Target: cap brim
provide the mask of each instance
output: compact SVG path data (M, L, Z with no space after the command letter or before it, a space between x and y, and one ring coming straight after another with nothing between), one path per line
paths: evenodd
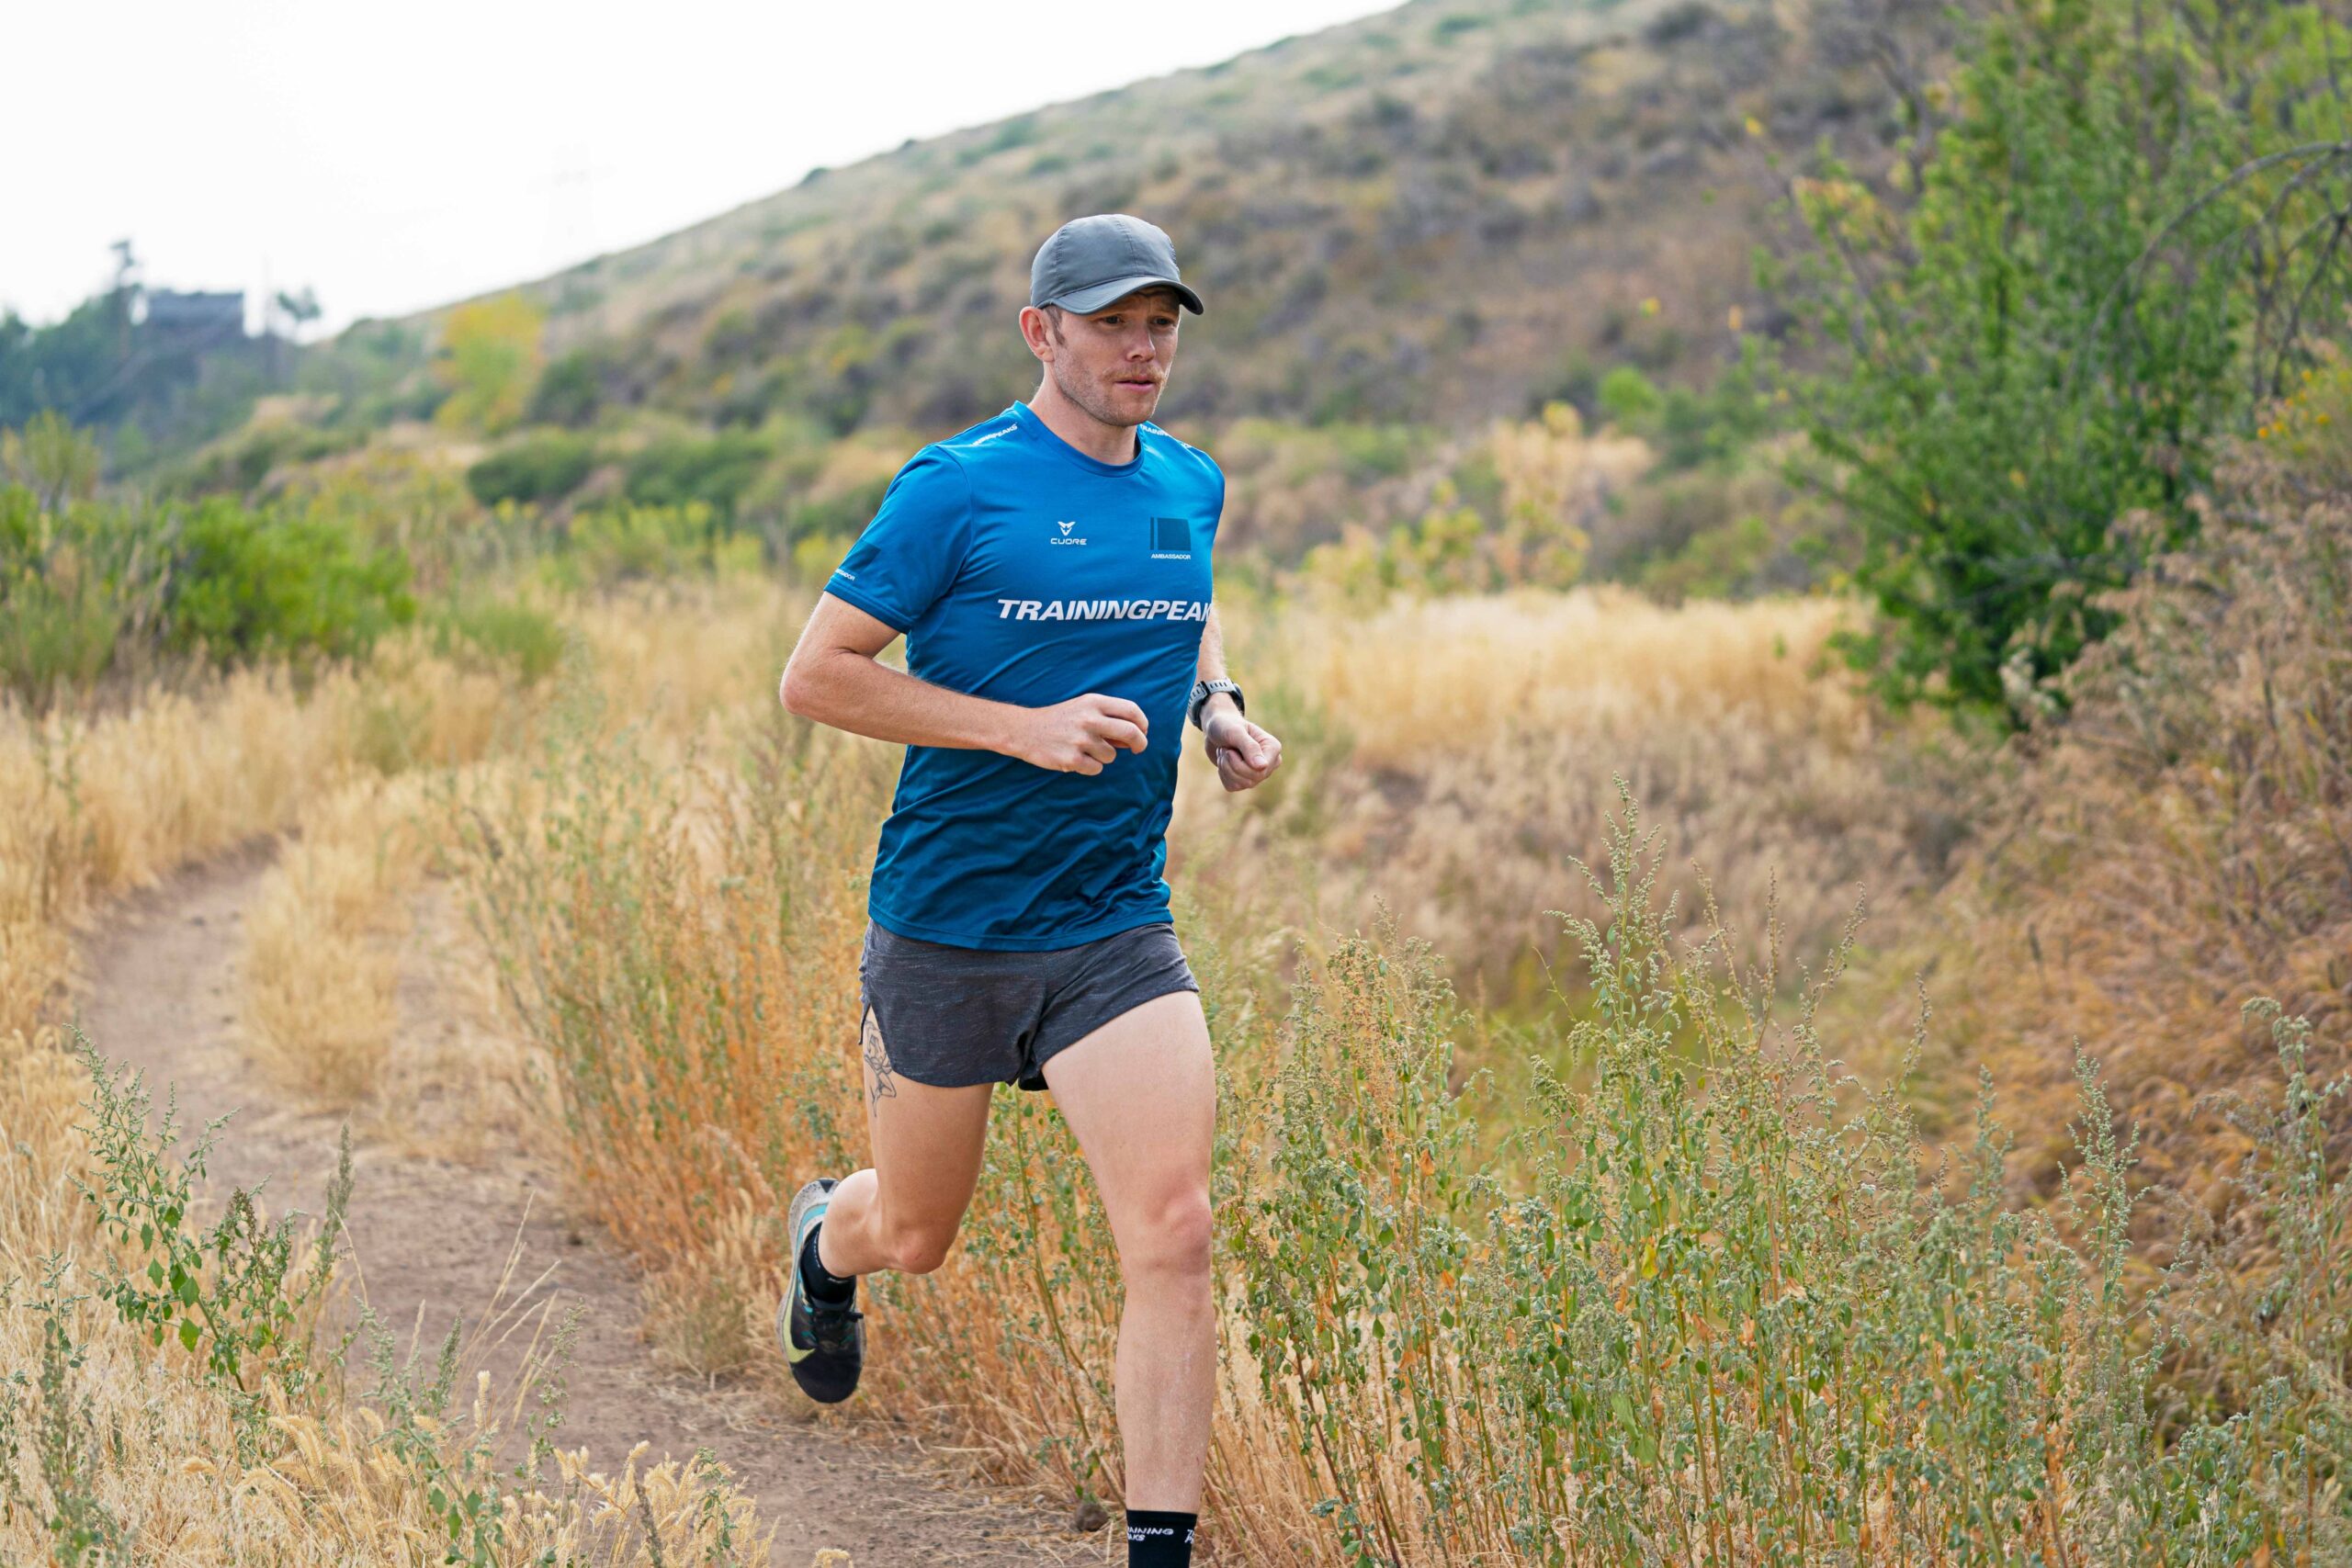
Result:
M1082 314L1097 310L1128 294L1148 288L1167 288L1175 292L1183 305L1195 314L1204 314L1204 307L1198 293L1177 279L1153 275L1140 275L1112 281L1066 294L1054 300L1037 303L1055 303L1069 310Z

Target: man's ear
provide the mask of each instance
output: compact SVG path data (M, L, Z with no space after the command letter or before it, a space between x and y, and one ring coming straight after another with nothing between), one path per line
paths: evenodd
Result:
M1034 306L1023 306L1020 312L1019 322L1025 343L1035 358L1044 363L1051 363L1054 357L1054 345L1049 323L1044 311Z

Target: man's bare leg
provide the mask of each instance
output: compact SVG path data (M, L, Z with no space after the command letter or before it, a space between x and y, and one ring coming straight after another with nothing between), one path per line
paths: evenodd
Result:
M1125 1497L1128 1509L1198 1513L1216 1385L1216 1331L1211 1279L1212 1228L1209 1190L1216 1089L1208 1034L1197 993L1181 990L1156 998L1114 1019L1046 1060L1043 1075L1090 1164L1118 1247L1125 1298L1116 1360L1115 1398L1125 1452Z
M819 1263L829 1272L844 1278L888 1269L922 1275L938 1268L951 1247L974 1190L982 1159L991 1085L942 1089L912 1082L891 1070L875 1015L865 1014L862 1040L870 1141L875 1165L850 1174L833 1190L818 1236Z

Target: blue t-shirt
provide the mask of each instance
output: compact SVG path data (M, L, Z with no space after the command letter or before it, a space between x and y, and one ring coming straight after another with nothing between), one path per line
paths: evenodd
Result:
M1063 442L1022 401L998 416L922 450L904 466L825 590L905 634L909 672L933 684L996 701L1039 708L1093 692L1134 701L1148 716L1148 745L1140 754L1121 749L1098 775L1052 771L988 750L909 746L876 857L867 906L874 922L901 936L976 949L1034 951L1066 947L1170 917L1165 840L1204 621L1212 602L1212 547L1225 497L1225 477L1209 457L1148 423L1137 427L1137 455L1125 464L1104 464Z

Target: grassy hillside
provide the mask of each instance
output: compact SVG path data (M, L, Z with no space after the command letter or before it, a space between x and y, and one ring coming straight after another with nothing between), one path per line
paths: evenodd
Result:
M1876 62L1844 46L1840 10L1716 0L1417 0L1395 12L1237 58L902 148L526 288L550 314L540 415L586 423L605 409L650 404L705 422L752 424L778 412L808 415L839 432L877 423L937 432L992 412L1035 374L1012 328L1035 245L1063 218L1090 210L1131 209L1163 224L1210 303L1163 410L1170 420L1412 421L1455 428L1562 393L1589 393L1600 367L1629 361L1666 378L1690 379L1730 349L1734 304L1753 331L1780 324L1749 287L1749 255L1777 190L1764 151L1831 141L1865 165L1881 163L1894 102ZM384 328L351 333L352 351L388 341Z

